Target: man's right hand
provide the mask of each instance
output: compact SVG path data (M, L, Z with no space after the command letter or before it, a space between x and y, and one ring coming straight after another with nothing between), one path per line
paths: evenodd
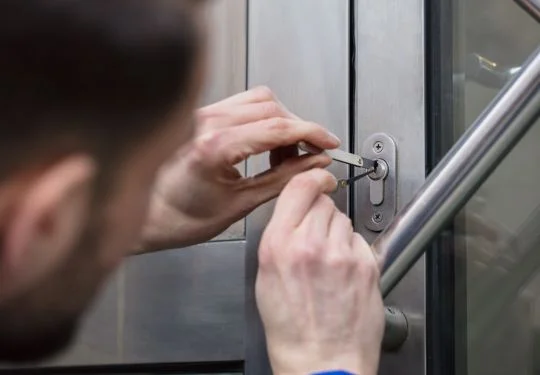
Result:
M379 287L379 270L377 261L370 247L360 235L354 232L349 218L338 210L327 194L335 189L336 181L332 175L322 169L315 169L297 176L289 183L280 196L273 216L263 236L259 251L259 269L256 287L257 303L265 329L269 355L274 375L304 375L320 371L343 370L362 375L375 375L377 371L384 324L384 315L382 299Z

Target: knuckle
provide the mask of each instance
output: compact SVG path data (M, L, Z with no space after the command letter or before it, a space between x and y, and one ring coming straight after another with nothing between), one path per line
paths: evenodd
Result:
M292 257L293 263L298 264L307 264L311 263L317 259L317 254L319 254L321 250L321 244L317 243L314 241L305 241L305 243L293 246L292 251Z
M265 118L269 118L273 117L280 116L284 113L283 112L279 104L274 101L269 101L262 104L261 105L261 115Z
M282 245L281 237L279 233L275 233L275 231L267 231L264 235L263 239L261 242L261 246L262 246L269 251L272 252L280 248Z
M331 214L337 210L335 203L328 195L324 194L319 197L319 198L322 209L324 212L328 212Z
M364 257L358 262L358 267L360 272L362 276L369 284L373 284L377 282L380 276L380 271L375 257L370 254L366 254L368 255Z
M201 163L205 164L209 161L220 161L228 165L234 165L240 161L241 161L245 151L240 147L226 147L227 144L230 144L230 132L222 130L211 130L213 131L208 131L197 137L194 143L195 153L194 151L195 160L197 160Z
M286 119L281 117L276 117L278 118L274 118L270 119L267 123L267 126L269 131L276 134L277 135L284 135L284 133L288 132L290 128L290 124L289 123Z
M268 100L274 100L275 97L273 91L267 86L263 85L255 87L251 90L254 95L257 99Z
M259 266L266 267L271 266L274 262L274 252L281 246L281 242L278 236L270 232L265 232L259 246L259 250L258 255Z
M192 158L196 165L203 165L207 163L214 155L214 151L219 143L219 135L215 132L207 132L202 135L197 137L194 141L192 150L190 154Z
M352 257L347 255L343 252L336 249L338 251L334 251L328 256L327 263L330 268L337 271L341 271L345 269L350 269L354 265L354 261Z
M195 139L195 147L198 153L205 155L210 153L215 152L216 148L218 148L221 142L222 138L222 134L217 131L208 131L201 135Z
M267 248L263 246L259 247L258 258L259 267L263 269L268 269L274 262L274 258L272 252Z
M236 148L225 150L217 154L226 166L232 167L243 161L247 158L250 153L249 147L245 145L241 145ZM238 170L231 170L230 176L236 175Z

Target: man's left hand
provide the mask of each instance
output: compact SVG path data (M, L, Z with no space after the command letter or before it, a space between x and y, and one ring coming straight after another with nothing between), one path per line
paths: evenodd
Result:
M324 154L299 156L296 144L301 141L306 141L322 149L332 149L339 146L339 140L320 125L302 120L290 113L275 97L270 90L264 87L259 87L234 96L212 105L199 109L196 114L198 122L197 134L191 143L183 147L169 163L164 166L158 177L155 190L151 198L149 219L143 231L142 252L187 246L209 240L260 205L277 196L292 177L307 170L327 167L332 160ZM256 176L244 177L234 166L251 156L263 153L270 150L270 169Z

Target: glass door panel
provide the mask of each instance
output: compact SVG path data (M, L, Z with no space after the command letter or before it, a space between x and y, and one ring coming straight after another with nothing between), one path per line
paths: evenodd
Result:
M454 226L455 281L454 285L455 373L474 375L522 374L530 375L539 373L540 342L538 332L540 325L540 191L540 147L540 121L538 121L518 145L484 184L457 217ZM496 0L488 3L478 0L457 0L453 17L454 43L454 60L453 83L454 100L453 127L455 140L474 121L501 89L519 70L522 63L540 44L540 25L512 0Z

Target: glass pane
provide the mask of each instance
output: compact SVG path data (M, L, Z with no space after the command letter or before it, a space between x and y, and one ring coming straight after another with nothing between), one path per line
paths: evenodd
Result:
M485 183L456 219L455 251L457 257L455 294L456 306L456 373L474 375L540 374L540 146L540 120ZM458 0L454 21L454 89L455 97L454 127L456 139L473 122L509 79L518 71L519 67L540 43L540 26L511 0Z

